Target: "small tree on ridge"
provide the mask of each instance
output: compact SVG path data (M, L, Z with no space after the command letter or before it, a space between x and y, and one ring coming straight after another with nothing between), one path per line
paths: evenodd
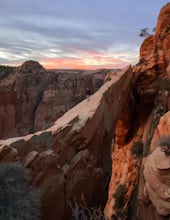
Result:
M142 37L146 38L149 34L148 30L150 30L148 28L144 28L142 29L141 30L141 31L139 35L141 37Z

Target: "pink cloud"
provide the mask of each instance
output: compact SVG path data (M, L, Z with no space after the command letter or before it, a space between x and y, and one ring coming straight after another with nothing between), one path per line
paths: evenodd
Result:
M120 53L121 52L115 53L110 53L100 52L93 50L84 50L86 51L81 51L80 52L72 56L78 56L76 57L66 57L68 56L62 57L58 57L48 58L48 54L46 54L47 58L42 59L38 59L38 60L45 68L50 69L89 69L110 68L122 68L130 64L134 64L137 63L138 59L138 55L134 52ZM7 64L12 65L21 65L21 59L19 63L18 59L17 61L12 61L7 63Z
M78 58L48 58L50 59L46 58L48 59L42 60L40 62L45 68L50 69L58 69L63 68L63 69L67 68L70 69L79 68L83 68L84 70L85 66L85 65L82 59Z
M44 60L40 60L40 64L41 62L43 66L48 69L61 69L59 68L68 69L88 69L107 68L122 68L130 64L130 62L122 60L121 58L117 58L109 56L93 56L92 58L90 57L91 58L86 57L82 58L48 58Z

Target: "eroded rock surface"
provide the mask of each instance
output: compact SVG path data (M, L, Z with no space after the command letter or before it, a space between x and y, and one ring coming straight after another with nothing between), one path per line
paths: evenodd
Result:
M169 80L170 52L170 2L161 9L157 24L155 35L151 35L146 38L143 43L140 50L140 59L138 64L133 69L135 73L135 84L131 101L134 100L134 105L131 105L132 102L128 101L128 107L126 103L116 125L116 129L114 133L112 159L112 173L108 193L108 200L105 209L105 218L108 220L117 219L132 219L136 220L136 218L141 220L146 219L150 220L169 219L166 215L170 214L168 206L170 206L168 197L163 201L161 200L165 191L167 192L167 188L170 187L168 174L169 170L161 170L157 166L160 159L164 165L165 159L155 153L158 151L159 138L163 133L167 136L169 135L169 114L165 115L161 120L156 130L155 130L160 118L169 108L169 87L162 86L162 88L154 88L154 83L159 79ZM143 157L153 152L148 158L155 158L153 163L152 159L147 159L146 164L144 161L139 176L140 164ZM160 190L157 195L155 186L156 182L156 178L161 179L157 181L160 188L164 189L161 196ZM138 201L138 206L135 199L137 194L137 189L138 187L140 198ZM144 199L143 191L147 192L147 199ZM108 73L107 79L110 80L112 75ZM161 81L164 83L168 83L170 81ZM151 185L154 180L153 189ZM165 174L164 179L161 175ZM163 211L163 202L165 206Z
M134 69L135 73L140 73L140 80L138 81L143 81L147 82L148 85L157 78L164 77L168 77L169 79L170 71L170 19L170 3L167 3L161 10L157 22L155 35L151 35L146 38L143 43L140 50L140 58L139 62Z
M46 71L37 61L27 61L17 68L5 67L0 67L0 138L3 139L16 136L24 135L48 128L50 126L61 116L67 111L82 100L86 98L86 89L88 86L93 94L103 83L102 75L102 71L86 72L77 71ZM105 75L105 70L103 72Z
M170 161L170 157L166 156L164 152L162 152L160 147L157 147L157 148L146 160L144 164L144 177L146 181L144 191L151 201L153 205L156 209L157 213L163 216L167 216L170 212Z
M169 135L170 124L169 123L170 112L168 112L161 117L159 124L155 130L154 135L152 141L152 146L154 145L154 148L152 147L152 153L147 157L143 160L141 172L139 186L138 199L137 220L147 219L152 219L150 220L159 219L157 220L169 219L170 211L170 156L168 156L161 150L160 141L165 138Z
M42 211L44 220L51 219L51 220L60 219L70 219L71 213L70 214L69 202L73 202L75 198L79 204L82 193L87 203L92 206L95 205L101 205L101 201L105 202L108 182L108 177L110 176L111 164L110 152L111 152L112 133L124 104L127 100L131 91L132 82L133 76L132 69L128 67L117 74L108 82L100 88L98 92L91 96L89 101L86 99L66 113L56 121L54 125L46 130L38 132L22 137L8 139L0 142L0 161L15 161L19 161L32 170L33 175L32 184L41 189L42 201Z

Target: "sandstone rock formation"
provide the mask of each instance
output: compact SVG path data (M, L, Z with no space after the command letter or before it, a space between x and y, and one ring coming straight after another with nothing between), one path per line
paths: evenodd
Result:
M147 82L147 86L155 79L158 77L168 77L169 79L170 73L170 21L170 3L167 3L161 10L158 18L155 35L151 35L146 38L143 43L140 50L140 58L139 62L134 69L135 73L140 73L139 81L143 81Z
M77 78L77 74L73 69L71 77L75 76L76 83L70 79L68 73L46 71L40 64L27 62L20 67L11 69L4 74L4 68L0 68L0 126L0 133L9 137L8 128L12 134L17 136L17 132L26 133L40 129L44 130L21 137L16 137L0 141L0 162L17 161L22 163L32 171L33 176L31 184L41 189L42 211L42 220L71 219L71 209L68 203L73 203L75 199L79 205L82 193L89 207L105 205L105 220L123 220L127 219L134 220L169 220L170 212L170 181L169 177L170 169L170 158L160 147L162 137L169 137L170 125L170 100L169 93L170 85L168 80L170 75L170 27L170 2L161 11L159 16L155 34L145 39L140 52L140 61L134 68L134 74L130 67L118 72L108 71L105 78L101 77L100 73L92 72L99 78L105 80L105 84L88 100L83 101L66 113L47 129L48 123L52 117L53 122L57 116L52 114L58 112L58 105L60 110L64 109L63 99L71 104L66 107L71 107L74 99L79 100L88 85L94 86L96 80L89 74L83 74ZM153 83L158 79L164 79L168 85L162 89L153 87ZM27 90L19 81L28 85ZM60 100L60 91L64 95ZM35 86L38 93L34 91ZM33 108L30 107L30 102Z
M136 218L141 220L146 219L164 219L165 211L165 209L161 214L160 209L162 210L162 196L160 191L158 194L150 193L157 188L155 186L147 186L156 179L151 177L150 180L146 180L146 190L151 197L149 205L141 205L140 195L138 201L139 206L136 206L137 202L135 199L136 191L138 182L139 195L145 184L142 180L143 174L147 179L152 172L156 172L157 178L162 178L161 173L166 171L154 170L158 169L156 162L153 166L150 159L145 159L149 162L146 162L144 167L142 166L140 173L140 181L138 180L138 176L142 156L146 156L157 148L159 141L159 137L163 131L167 136L169 130L166 126L169 120L167 120L168 116L160 121L159 127L155 130L160 118L168 109L169 103L168 105L169 95L168 88L163 87L163 89L155 88L152 83L159 79L169 79L169 68L170 58L169 54L170 46L170 34L169 30L170 22L170 3L168 3L161 11L159 16L155 35L151 35L146 38L143 43L140 50L140 59L138 64L133 69L135 73L135 82L132 97L133 102L129 102L127 107L126 103L119 118L114 133L112 159L112 173L108 193L108 200L105 209L105 217L107 220L116 219L120 219L122 220L127 218L136 220ZM170 188L168 176L169 168L166 175L165 173L164 181L167 181L166 189ZM170 213L168 208L170 205L168 197L167 199L165 207L166 211L166 215ZM164 188L164 182L158 179L160 188ZM160 158L154 154L155 156L149 156L149 158L155 157L155 162ZM141 153L140 157L137 157L137 153ZM108 73L108 78L111 78L111 74ZM157 202L153 200L159 200Z
M83 193L88 205L100 205L101 201L105 202L106 198L108 179L110 175L111 165L110 154L111 150L112 134L115 124L126 101L131 93L133 75L132 70L129 66L114 76L112 80L103 85L95 94L91 96L89 101L86 99L66 113L56 121L54 125L46 130L37 132L26 136L0 141L0 162L15 161L19 161L31 170L33 175L32 185L41 188L42 206L42 219L46 220L49 219L70 219L71 213L70 214L69 202L73 202L75 197L78 204Z
M102 79L97 78L97 72L101 73L101 71L89 73L88 71L82 74L77 71L69 73L69 71L64 72L60 71L46 71L37 61L28 61L16 68L6 67L1 67L0 70L0 139L5 138L23 135L45 129L50 126L69 109L81 101L86 97L86 88L89 86L92 92L96 91L101 85Z
M141 127L137 132L133 139L127 144L127 143L120 147L116 142L114 146L114 150L112 154L112 172L108 193L108 200L105 209L105 219L107 220L118 219L127 219L127 218L128 212L127 214L128 205L135 187L138 177L138 173L140 166L140 162L139 158L135 155L132 154L132 148L134 144L135 143L139 143L143 131Z
M170 161L170 157L166 156L164 152L162 152L160 147L158 147L146 160L144 166L144 177L146 181L144 191L151 201L153 205L156 209L157 213L163 216L167 216L170 212Z
M162 152L160 147L161 139L169 137L169 119L170 113L168 112L169 108L169 87L154 91L153 86L153 82L157 80L158 78L169 79L170 53L170 30L170 2L161 9L156 28L156 32L155 35L149 36L144 42L141 47L139 64L134 69L134 70L138 76L137 82L139 94L149 94L149 92L153 94L154 103L152 112L148 119L143 138L145 145L144 144L146 155L151 154L143 160L140 173L140 178L138 186L138 192L136 212L136 219L141 220L146 219L151 220L155 220L169 219L170 211L170 205L169 192L170 186L169 175L170 171L169 168L170 158Z
M168 137L170 133L170 112L167 112L167 113L163 115L160 119L159 123L157 127L154 131L153 137L151 143L150 149L151 153L158 147L156 146L159 146L160 139L163 137Z
M170 211L170 157L165 154L161 149L160 142L161 139L167 137L169 134L168 130L170 129L169 119L170 115L170 112L167 112L161 119L159 124L156 129L152 141L152 145L154 144L155 148L153 149L151 154L146 158L143 161L141 172L139 185L138 200L138 206L136 219L140 220L145 219L152 220L156 219L160 220L169 219Z

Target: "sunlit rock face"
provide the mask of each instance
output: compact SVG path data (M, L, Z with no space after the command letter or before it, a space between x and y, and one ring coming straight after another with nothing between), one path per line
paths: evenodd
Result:
M42 220L71 219L72 216L70 206L70 202L74 203L75 199L79 205L82 195L84 195L86 203L91 207L95 205L98 206L106 202L108 181L110 176L111 166L111 148L113 132L115 126L123 107L131 93L133 74L131 67L127 67L116 75L108 82L103 85L90 99L86 99L67 112L60 118L56 121L54 125L45 130L41 131L21 137L17 137L0 141L0 162L17 161L21 162L32 171L33 178L31 184L40 188L41 192L42 206Z
M154 90L153 83L157 78L169 79L169 68L170 58L169 54L170 46L170 32L168 27L170 26L170 2L161 10L158 20L155 35L151 35L146 38L143 43L140 50L140 58L139 62L133 69L135 73L135 84L132 97L124 107L119 119L118 119L114 133L112 159L112 173L108 191L108 198L104 212L106 220L119 219L123 220L128 219L151 220L168 219L170 214L169 209L170 205L169 201L169 169L167 166L169 159L160 149L159 144L159 139L162 134L169 136L169 114L162 118L156 130L155 129L161 115L168 111L169 107L169 92L166 90L162 91ZM108 73L106 81L109 81L112 75ZM146 159L141 159L149 154L152 154ZM140 168L142 162L142 168ZM138 188L138 197L137 195Z
M88 72L83 73L80 71L46 71L37 61L27 61L17 68L5 67L0 67L0 139L5 138L28 134L40 130L42 130L50 126L61 116L68 110L81 101L86 97L86 89L88 86L93 94L102 84L103 80L98 77L96 72ZM99 75L102 76L101 70Z
M140 50L140 59L138 64L133 68L136 73L140 73L141 77L139 78L142 80L147 80L148 84L156 78L159 77L170 77L170 3L167 3L161 10L157 22L155 35L151 35L146 38L143 43Z
M109 185L108 194L108 199L104 210L105 218L107 220L120 219L122 220L127 219L129 206L134 190L137 184L138 179L138 175L140 168L140 162L142 157L143 147L142 141L143 131L146 116L143 115L142 109L138 109L136 97L135 99L133 92L129 96L128 100L129 101L125 102L116 124L115 130L113 130L114 136L112 144L112 170L111 177ZM139 105L143 106L142 101Z

